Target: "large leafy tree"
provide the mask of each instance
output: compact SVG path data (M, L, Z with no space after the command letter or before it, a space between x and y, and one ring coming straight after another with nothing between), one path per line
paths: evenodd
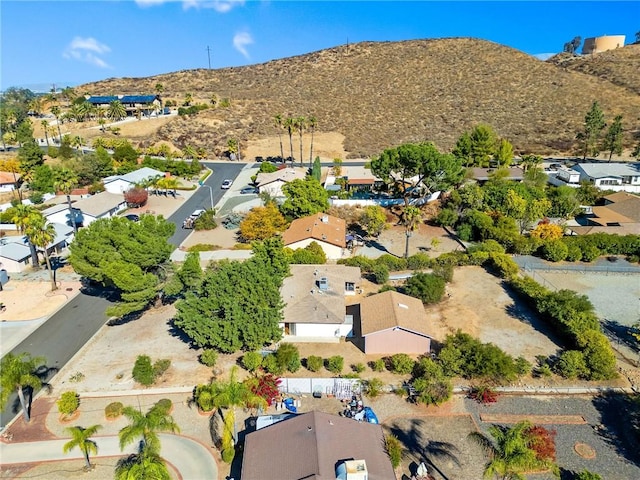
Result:
M623 146L623 136L622 115L617 115L614 119L613 123L609 126L603 142L603 146L604 150L609 151L609 155L608 160L611 161L613 154L621 155Z
M371 167L373 174L384 180L388 185L397 189L405 200L405 205L408 205L411 192L409 187L423 185L431 192L443 191L460 182L463 177L463 170L460 160L449 154L440 153L432 142L416 144L406 144L383 151L380 155L372 160Z
M44 155L41 148L37 144L33 138L22 144L18 152L18 158L20 166L20 170L26 179L30 179L33 171L35 168L44 164Z
M253 244L254 255L250 260L243 262L221 262L207 272L201 284L176 304L175 324L199 347L216 349L226 353L231 353L242 349L254 350L281 338L282 304L279 290L283 279L288 273L288 264L281 240L276 238Z
M384 208L378 205L369 205L364 208L364 211L360 219L360 223L365 229L368 234L374 237L378 237L387 226L386 214Z
M25 421L30 422L30 417L29 413L30 405L27 405L24 392L24 387L30 387L34 390L38 389L42 386L42 382L36 374L37 369L45 364L45 357L33 357L27 352L16 355L10 353L6 354L2 359L0 363L0 404L5 407L12 393L17 391L18 397L22 408Z
M583 130L576 135L576 139L580 141L584 161L587 156L597 156L600 152L600 136L606 125L604 118L604 114L597 101L595 101L585 116Z
M284 185L282 189L286 197L285 201L280 208L284 216L290 218L299 218L321 212L327 211L329 207L329 195L326 189L315 179L309 177L303 180L297 179Z
M240 224L240 234L243 239L248 241L263 240L271 237L285 230L287 225L286 220L280 212L274 203L269 203L262 207L256 207L251 210Z
M168 242L168 238L174 233L175 226L161 217L143 215L139 222L131 222L123 218L100 219L90 224L87 228L81 229L70 247L71 253L69 261L77 273L106 286L116 287L120 291L121 302L107 310L108 315L121 316L144 309L153 301L157 294L162 265L168 260L173 248Z
M65 432L71 435L71 439L63 445L63 452L66 453L77 447L80 449L84 456L85 462L85 469L90 471L91 467L89 456L92 453L97 455L98 449L96 442L91 439L102 426L100 425L94 425L87 428L84 428L80 426L74 426L65 429Z

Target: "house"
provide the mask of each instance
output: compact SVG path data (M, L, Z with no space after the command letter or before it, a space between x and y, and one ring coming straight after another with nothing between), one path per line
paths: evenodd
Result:
M144 183L159 177L164 177L165 173L149 167L144 167L122 175L116 175L104 178L103 183L106 191L115 194L121 194L137 185Z
M604 36L586 38L583 43L582 52L583 55L599 53L625 46L625 35L606 35Z
M580 176L580 182L586 181L603 190L623 191L630 193L640 193L640 161L633 163L579 163L572 167L574 171L578 172Z
M505 172L505 176L500 178L505 180L517 182L522 182L524 179L524 170L518 167L500 168L483 168L475 167L470 169L472 173L472 178L481 184L485 183L489 180L497 173Z
M381 425L355 421L351 419L316 411L297 415L250 433L246 436L242 464L241 476L243 480L320 479L396 480L395 474L389 458L384 448L385 442Z
M157 95L113 95L109 96L90 96L86 97L86 101L95 106L101 108L108 108L112 101L120 101L125 108L128 116L133 116L140 112L144 112L147 116L153 111L158 109L161 104L161 98Z
M287 167L274 172L268 173L262 172L257 174L256 183L260 193L266 192L273 197L283 197L284 195L282 188L283 185L297 179L304 180L307 174L307 169L298 167Z
M113 216L117 213L126 208L126 202L122 194L115 194L105 191L77 201L72 204L77 226L87 226L94 221L100 218L108 218ZM63 224L73 226L68 206L65 202L45 209L42 213L50 222Z
M6 237L0 238L0 270L5 270L10 273L18 273L24 271L28 266L30 261L31 253L29 246L26 243L24 235L17 237Z
M22 175L19 173L8 172L0 171L0 193L5 192L10 192L14 190L18 187L18 183Z
M635 195L624 192L618 192L604 197L605 204L601 206L595 206L591 208L591 212L583 218L587 220L587 225L575 226L570 227L573 233L580 234L598 233L603 232L624 235L629 234L640 235L640 197Z
M316 241L322 248L328 259L339 259L343 257L343 252L346 248L346 222L342 219L322 213L318 213L313 215L294 220L286 231L282 235L284 246L294 249L303 248L307 247L311 242Z
M422 302L418 299L393 291L387 291L364 298L361 302L354 323L354 335L361 339L361 347L365 354L394 354L398 353L423 354L430 352L431 337L428 333L429 323Z
M353 328L353 316L346 314L346 307L345 296L355 295L360 281L360 268L341 265L290 265L291 275L284 279L281 291L281 296L285 306L283 312L284 321L281 325L284 331L285 336L296 337L323 337L329 339L351 336Z

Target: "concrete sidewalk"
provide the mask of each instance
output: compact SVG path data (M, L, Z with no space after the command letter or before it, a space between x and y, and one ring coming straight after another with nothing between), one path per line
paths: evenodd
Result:
M191 439L178 435L160 434L161 448L161 456L174 466L184 480L205 478L212 479L218 478L218 470L216 462L210 450L203 445ZM63 445L69 440L61 439L57 440L10 444L0 443L0 464L37 463L51 461L77 459L81 462L84 458L80 450L76 448L67 454L63 454ZM93 457L105 457L122 456L135 453L137 445L129 445L124 451L120 451L118 436L96 436L94 440L98 447L98 454Z

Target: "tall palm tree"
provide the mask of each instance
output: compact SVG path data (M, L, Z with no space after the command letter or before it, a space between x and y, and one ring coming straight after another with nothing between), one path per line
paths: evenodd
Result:
M43 129L45 136L47 147L49 147L48 126L49 127L48 121L45 119L44 118L41 122L41 125Z
M126 117L127 114L125 106L119 100L115 100L110 103L107 109L107 117L116 122L121 120Z
M58 132L58 138L60 142L62 140L62 136L60 126L60 115L61 111L59 106L57 105L53 105L50 109L51 113L55 116Z
M46 263L52 287L51 286L51 291L55 291L57 287L52 269L48 250L50 245L56 239L56 231L54 226L52 223L48 223L45 217L41 214L30 221L25 231L27 237L33 245L42 249L44 253Z
M283 148L282 137L281 135L283 127L283 118L281 114L278 114L273 117L274 122L274 126L276 126L278 133L280 146L281 158L284 163L284 157Z
M312 167L313 159L313 147L314 135L315 129L317 125L317 119L314 115L310 115L307 119L307 124L309 128L311 133L310 152L310 159L309 164L310 168Z
M12 223L14 223L20 232L24 234L26 229L30 223L37 220L41 213L32 206L23 204L22 203L13 207L13 215L11 219ZM27 235L27 241L31 252L32 266L37 269L38 266L38 261L37 252L35 246Z
M23 411L24 418L26 422L30 421L29 409L25 399L24 391L24 387L30 387L34 390L38 389L42 386L42 382L35 373L37 369L45 364L46 360L42 357L33 357L28 353L24 352L16 356L11 353L6 354L2 359L0 363L0 404L5 407L13 390L17 392Z
M489 429L490 437L476 431L468 435L470 439L481 446L489 454L489 460L485 466L484 478L496 478L504 480L524 480L523 472L528 470L552 467L553 463L549 461L539 460L536 456L536 452L530 448L531 437L527 434L532 425L529 421L523 421L510 428L493 425Z
M305 117L300 116L300 117L295 118L294 123L295 121L295 129L299 135L300 157L300 166L303 167L303 134L306 127L306 121Z
M165 462L156 451L153 451L148 445L141 445L137 454L133 454L120 459L117 463L114 476L115 480L172 480L170 475Z
M284 120L283 125L289 136L290 144L291 164L293 165L294 160L293 153L292 137L295 129L295 119L291 117L288 117Z
M100 425L94 425L87 428L76 426L66 428L65 432L72 436L71 440L63 445L63 452L67 453L77 446L80 449L84 456L85 462L85 469L90 471L91 467L89 457L89 453L98 454L98 448L96 442L91 439L92 436L96 434L98 430L103 427Z
M74 229L74 234L77 234L78 229L77 227L76 216L72 208L70 195L73 190L78 184L78 177L74 171L63 167L54 171L54 187L57 191L61 191L66 195L71 223Z
M123 415L130 421L129 425L121 429L119 433L120 445L121 449L141 438L144 445L150 449L150 451L158 453L160 450L160 443L157 432L171 432L176 433L180 431L178 426L172 417L161 405L156 404L145 414L130 406L123 408Z
M409 254L409 240L412 235L413 231L417 229L420 222L422 218L422 214L420 209L415 206L410 205L405 207L402 216L402 222L405 227L406 244L405 249L405 258L408 258Z

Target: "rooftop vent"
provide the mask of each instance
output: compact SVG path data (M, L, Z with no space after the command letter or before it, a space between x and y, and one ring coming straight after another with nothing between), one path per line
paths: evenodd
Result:
M321 218L321 221L324 223L329 223L329 217L327 215L323 215Z
M321 291L325 291L329 290L329 285L328 278L326 277L321 277L319 281L318 282L318 286Z
M400 303L398 303L398 307L406 309L410 308L405 304L401 303Z

